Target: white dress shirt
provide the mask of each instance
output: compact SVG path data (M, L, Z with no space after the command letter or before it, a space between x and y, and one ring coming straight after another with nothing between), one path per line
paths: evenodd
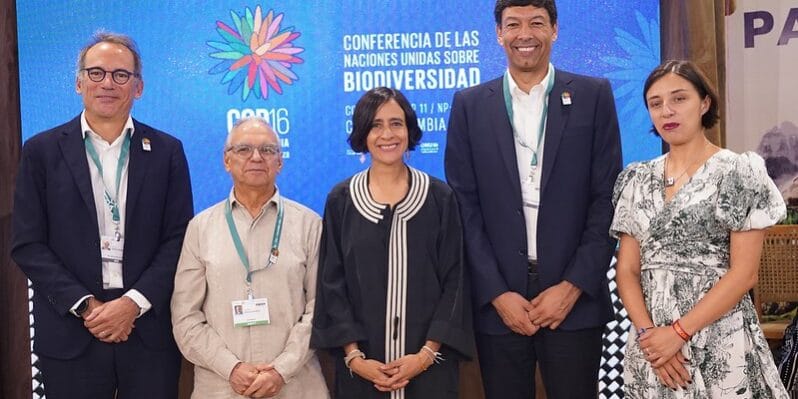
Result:
M86 155L89 167L98 224L98 235L113 236L117 228L112 219L111 210L104 200L105 191L112 195L116 192L116 183L117 167L125 137L125 133L129 131L131 136L135 133L132 119L130 115L121 133L113 143L109 143L93 131L86 120L84 111L81 115L81 128L84 140L88 136L96 151L103 168L102 176L87 150ZM104 289L120 289L124 287L122 263L102 261L102 280ZM124 237L129 158L124 164L120 181L117 202L120 218L118 230ZM123 294L131 298L140 308L139 317L150 309L152 305L139 291L132 289ZM79 299L72 309L73 314L79 304L88 296Z
M548 72L540 83L532 87L529 94L520 89L508 71L506 72L513 110L514 143L522 194L524 216L527 235L527 255L530 260L537 259L536 237L538 212L540 200L540 186L542 177L543 153L545 134L540 136L541 142L538 146L538 135L541 124L544 102L548 100L545 92L552 77L553 67L550 63ZM537 149L537 166L533 169L531 165L534 149ZM545 123L543 127L545 133Z

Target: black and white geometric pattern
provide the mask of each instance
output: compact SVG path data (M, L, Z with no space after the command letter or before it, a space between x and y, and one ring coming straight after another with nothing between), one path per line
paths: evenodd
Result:
M603 350L601 364L599 372L599 397L605 399L623 399L623 360L625 344L628 337L628 332L631 324L626 311L621 304L615 281L615 259L607 273L610 284L611 298L616 319L607 324L603 339Z
M45 397L43 380L42 375L39 369L38 358L33 351L33 346L35 331L35 321L33 315L33 304L32 300L33 294L32 284L28 281L29 314L30 336L31 366L32 364L32 399L44 399Z

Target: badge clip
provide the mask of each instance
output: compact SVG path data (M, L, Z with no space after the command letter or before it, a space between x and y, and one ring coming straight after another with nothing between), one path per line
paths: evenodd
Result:
M277 249L272 249L271 253L270 253L267 265L267 267L277 263L279 254L279 250Z
M151 151L151 146L150 139L145 137L145 138L142 139L142 147L143 151L147 151L147 152Z

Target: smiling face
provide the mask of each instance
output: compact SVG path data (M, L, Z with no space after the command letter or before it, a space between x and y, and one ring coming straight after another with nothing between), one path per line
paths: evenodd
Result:
M372 164L377 164L388 166L404 163L402 157L408 147L408 131L404 111L395 100L391 99L378 108L372 123L372 125L366 140L367 148L372 158Z
M268 191L272 189L283 164L282 153L270 154L255 150L248 154L242 155L234 150L238 147L247 145L253 148L261 148L265 146L280 148L280 144L276 135L269 126L257 120L249 120L235 127L231 133L224 157L225 168L231 176L235 187L251 190L263 190Z
M519 74L532 74L537 80L542 80L548 70L552 44L557 39L557 25L551 23L550 17L545 8L531 6L518 6L505 8L502 12L501 24L497 26L498 41L503 47L507 56L509 70L515 77Z
M104 79L98 83L89 79L85 71L80 71L76 83L76 91L82 96L87 119L90 123L96 121L124 123L130 113L134 100L139 98L143 91L143 82L140 78L133 76L123 85L118 84L113 81L111 73L107 73ZM84 61L84 68L101 68L106 71L113 71L119 69L130 71L135 71L134 57L131 51L122 45L106 42L100 42L89 49L86 53Z
M709 96L702 98L695 87L687 80L673 73L668 73L652 84L646 94L646 105L655 128L665 142L672 146L687 143L698 138L703 139L702 115L709 109L710 101Z

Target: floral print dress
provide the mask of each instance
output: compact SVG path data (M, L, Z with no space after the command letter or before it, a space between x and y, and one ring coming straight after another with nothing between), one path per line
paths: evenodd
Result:
M617 178L613 198L616 213L609 233L616 237L622 233L629 234L639 242L641 254L641 284L647 309L656 325L668 325L690 311L729 269L730 253L730 232L767 228L785 217L786 209L782 197L766 171L763 159L752 152L737 154L728 150L721 150L712 156L670 200L665 200L663 177L664 155L647 162L630 164ZM626 398L789 398L781 382L767 343L759 326L755 309L749 296L745 295L735 307L715 322L697 332L681 351L689 361L687 368L693 379L687 389L674 391L660 383L639 347L634 329L630 331L624 359L624 392Z

